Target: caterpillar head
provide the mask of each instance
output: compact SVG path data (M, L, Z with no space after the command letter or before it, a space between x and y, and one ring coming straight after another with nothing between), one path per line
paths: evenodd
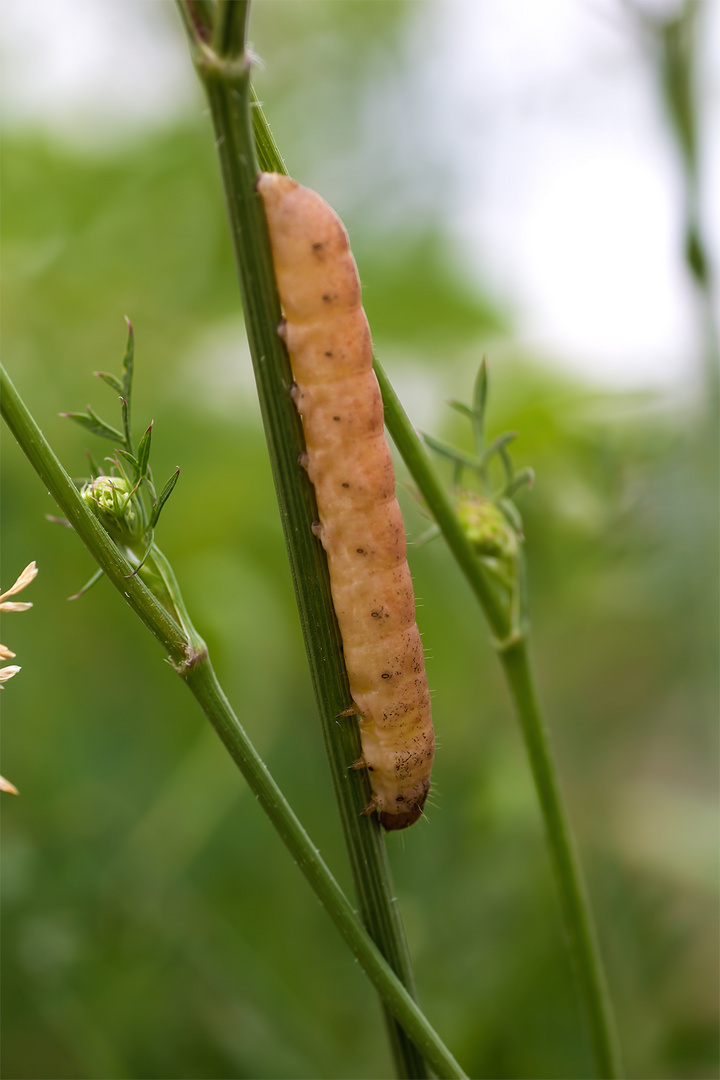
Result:
M421 817L430 787L429 778L422 782L419 793L411 800L406 800L398 805L404 808L394 812L383 810L378 810L378 816L381 824L386 831L398 831L408 827Z

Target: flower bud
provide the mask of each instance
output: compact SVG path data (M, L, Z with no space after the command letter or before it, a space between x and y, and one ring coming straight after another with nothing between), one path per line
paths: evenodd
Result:
M142 538L144 526L135 504L133 490L124 477L101 476L84 485L80 494L86 504L93 512L110 535L117 543L132 545Z
M493 501L470 496L458 502L456 509L460 523L478 555L511 560L517 553L517 534L503 513Z

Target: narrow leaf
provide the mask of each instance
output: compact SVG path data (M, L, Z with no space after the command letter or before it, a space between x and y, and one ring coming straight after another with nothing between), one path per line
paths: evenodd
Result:
M151 422L143 436L139 445L137 458L140 476L144 477L147 471L148 463L150 454L153 424L155 422Z
M98 569L93 575L87 583L75 594L69 597L68 600L74 600L79 598L82 596L103 576L104 572L102 569Z
M86 449L86 455L88 460L90 471L90 478L94 479L103 474L102 468L98 465L90 451Z
M508 432L496 438L493 442L482 455L482 462L483 466L487 465L493 456L497 454L508 460L506 449L507 445L516 439L519 434L516 432ZM512 470L509 478L512 479Z
M511 483L514 476L514 467L509 453L506 444L502 443L498 448L498 455L500 458L505 471L507 483Z
M121 397L121 409L123 425L123 441L127 449L132 453L133 449L132 435L130 428L130 414L129 399Z
M128 463L133 475L129 477L125 474L125 478L133 485L142 477L140 466L138 461L130 452L120 449L117 453L119 458L121 458ZM126 473L123 468L123 473Z
M497 505L501 510L519 537L522 538L522 519L518 510L514 503L510 500L505 498L501 498L497 500Z
M176 471L170 478L165 485L152 512L150 523L150 528L154 528L157 523L161 512L164 506L171 494L178 480L180 473L179 466Z
M477 469L480 467L481 463L478 459L474 458L434 437L426 433L421 432L421 437L430 448L443 457L453 462L470 468Z
M472 409L467 405L461 402L451 399L446 402L449 406L464 416L472 421L474 420L474 414Z
M525 468L515 475L507 487L504 493L505 497L509 498L522 487L526 485L531 488L534 484L535 476L534 471L530 468Z
M483 451L484 443L485 414L488 394L488 381L487 358L483 357L474 386L473 397L473 407L471 411L476 452L480 455Z
M151 552L153 547L154 535L154 530L150 526L146 538L146 546L144 554L136 567L130 574L126 575L129 578L135 577L143 567Z
M148 466L146 474L143 478L144 483L152 504L154 506L157 501L157 494L152 479L152 473L150 468Z
M134 332L130 320L126 317L125 319L128 330L128 335L122 368L123 376L121 389L121 393L128 404L131 400L133 375L134 369Z
M115 429L95 415L89 407L87 413L60 413L59 415L65 418L70 418L91 433L114 442L123 442L123 435Z
M123 385L120 379L113 374L101 372L94 372L95 376L99 378L121 395L123 394Z

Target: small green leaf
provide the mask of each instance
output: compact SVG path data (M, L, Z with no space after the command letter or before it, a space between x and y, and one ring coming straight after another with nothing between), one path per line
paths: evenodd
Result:
M131 400L133 375L134 369L134 333L132 325L126 315L125 319L128 330L128 335L122 368L123 376L122 384L120 392L128 404Z
M180 473L179 466L176 471L170 478L165 485L152 512L150 523L150 529L154 528L158 520L164 506L171 494L178 480Z
M466 454L460 450L426 433L421 432L421 437L430 448L446 459L469 468L478 469L482 463L479 460Z
M147 472L151 446L152 432L154 422L151 422L141 440L138 450L138 464L140 476L144 477Z
M522 539L522 519L518 510L514 503L508 499L502 498L497 501L497 505L516 532Z
M72 412L58 414L65 418L70 418L91 433L114 442L123 442L123 435L100 418L88 406L87 413L76 413Z
M121 409L123 425L123 441L126 448L132 453L133 447L132 434L130 428L130 414L129 399L121 397Z
M120 379L116 376L109 373L99 372L94 372L95 376L99 378L121 395L123 394L123 385Z
M474 416L473 411L467 404L451 399L446 402L449 406L473 422Z
M484 426L488 392L488 383L487 358L483 357L474 386L473 397L473 407L471 411L476 452L481 455L484 444Z
M141 470L138 460L129 452L121 449L117 451L118 459L121 458L129 464L132 475L129 479L133 485L141 478ZM126 474L119 461L117 462L125 476Z
M102 569L98 569L85 585L75 594L69 597L68 600L74 600L79 598L82 596L103 576L104 572Z
M517 438L518 432L507 432L496 438L493 442L482 455L482 466L485 468L495 454L499 455L508 474L508 480L512 480L513 476L513 471L512 464L506 449L509 444Z
M522 487L526 485L532 488L535 478L534 471L530 468L525 468L513 476L504 493L505 498L509 498Z
M143 479L143 482L150 497L151 502L153 506L157 503L157 495L151 476L151 470L148 466L146 474Z
M136 568L129 574L125 576L129 578L135 577L143 567L149 556L152 550L154 538L154 531L152 527L150 527L146 535L146 546L145 551Z
M85 450L89 465L90 475L93 479L101 475L103 470L96 462L90 450Z

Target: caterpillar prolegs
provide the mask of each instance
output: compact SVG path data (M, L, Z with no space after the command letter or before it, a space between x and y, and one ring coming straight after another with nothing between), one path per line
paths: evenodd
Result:
M318 194L279 174L261 174L256 186L264 202L279 295L285 319L279 330L287 346L295 381L293 396L302 419L306 444L305 466L316 493L319 516L317 533L327 554L333 602L340 630L350 688L360 722L362 757L356 766L368 768L372 797L367 812L377 811L386 830L407 828L420 817L430 785L434 740L422 645L415 619L414 593L406 555L406 535L395 491L394 469L384 431L383 404L372 366L371 335L362 305L359 279L346 232L338 216Z

